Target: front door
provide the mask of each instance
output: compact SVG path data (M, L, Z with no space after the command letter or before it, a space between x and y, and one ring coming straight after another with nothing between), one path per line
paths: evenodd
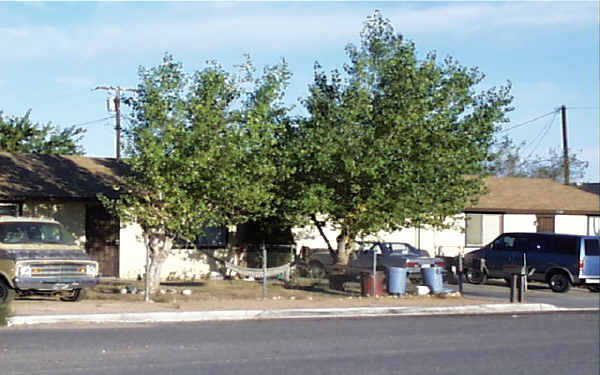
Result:
M118 219L109 214L107 210L101 205L96 205L87 207L86 214L86 225L87 251L93 258L99 262L100 275L106 277L119 277L119 236L120 228Z
M537 215L536 220L536 222L537 232L552 233L554 233L555 227L554 229L554 224L555 220L554 215Z

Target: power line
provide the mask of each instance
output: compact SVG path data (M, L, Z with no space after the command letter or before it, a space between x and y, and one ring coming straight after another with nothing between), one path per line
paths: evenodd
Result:
M83 126L88 125L99 122L111 119L115 116L110 116L108 117L107 117L95 120L88 121L83 123L76 124L70 125L73 126Z
M499 131L498 133L504 133L509 131L526 125L548 116L554 114L558 113L559 109L555 109L555 110L539 116L533 119L524 122Z
M551 120L542 130L538 135L538 141L537 143L529 154L526 159L529 159L537 149L540 145L542 141L549 131L553 124L556 119L558 112L555 112L554 115Z

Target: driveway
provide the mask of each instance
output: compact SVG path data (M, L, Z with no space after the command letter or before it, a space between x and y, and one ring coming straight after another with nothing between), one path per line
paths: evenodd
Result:
M591 292L587 289L574 287L567 293L553 293L547 284L532 282L529 286L528 290L525 296L525 302L530 303L545 303L554 305L558 307L571 308L600 308L600 294ZM510 295L510 290L504 281L496 280L492 280L484 285L476 285L465 283L463 289L463 295L467 298L503 300L509 301ZM457 288L456 284L450 287Z

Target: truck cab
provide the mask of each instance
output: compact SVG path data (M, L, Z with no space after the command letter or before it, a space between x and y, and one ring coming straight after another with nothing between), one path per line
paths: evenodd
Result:
M0 304L6 303L16 296L40 295L59 296L64 301L79 301L85 297L85 289L97 284L99 280L98 263L90 258L80 246L76 244L72 235L64 229L62 225L55 220L43 218L0 216Z

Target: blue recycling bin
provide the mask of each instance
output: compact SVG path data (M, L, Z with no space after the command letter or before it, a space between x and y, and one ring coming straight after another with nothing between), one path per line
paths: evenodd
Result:
M388 294L396 294L403 295L406 293L406 289L407 269L402 267L388 267Z
M423 277L426 285L431 289L431 294L438 294L442 293L443 289L443 273L441 267L431 267L429 268L422 268Z

